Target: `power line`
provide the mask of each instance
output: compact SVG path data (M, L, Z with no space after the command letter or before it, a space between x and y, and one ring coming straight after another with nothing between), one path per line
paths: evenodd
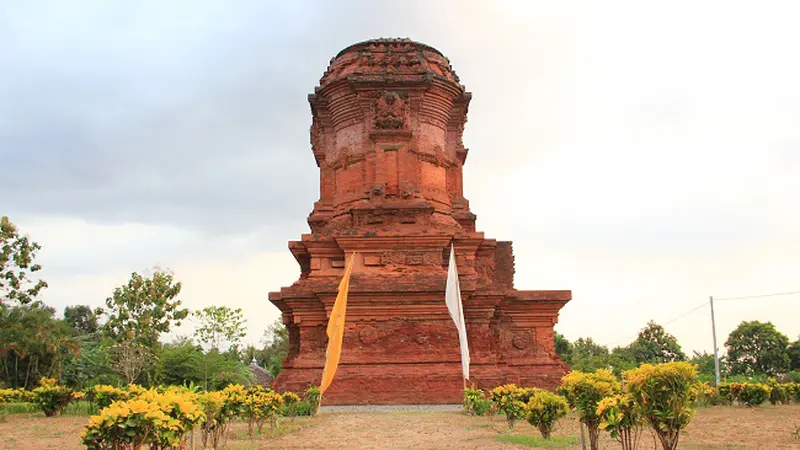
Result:
M680 319L696 311L705 306L710 302L706 301L687 311L677 316L662 324L661 325L662 327L667 325ZM610 346L615 347L624 342L630 341L638 336L638 332L637 334L631 336L617 341Z
M800 294L800 290L797 291L783 292L767 294L756 295L737 297L718 298L714 298L715 301L740 300L747 299L761 298L779 296L793 295Z
M795 295L800 294L800 290L795 291L783 292L738 297L714 298L715 301L742 300L780 296ZM663 327L674 322L710 304L708 300L662 324ZM611 344L610 347L615 347L622 343L627 342L637 337L639 333L617 341Z
M665 326L686 316L704 307L710 303L706 301L692 309L666 322L661 326Z

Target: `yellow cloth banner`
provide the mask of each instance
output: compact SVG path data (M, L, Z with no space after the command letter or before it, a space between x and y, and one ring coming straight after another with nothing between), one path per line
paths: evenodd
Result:
M323 394L327 389L331 383L338 366L341 354L345 320L345 316L349 286L349 281L355 254L352 254L343 277L338 288L338 294L332 309L327 329L328 342L326 354L326 360L323 372L320 393Z

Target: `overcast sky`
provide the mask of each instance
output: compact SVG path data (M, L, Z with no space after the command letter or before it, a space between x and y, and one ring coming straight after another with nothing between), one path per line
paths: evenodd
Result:
M517 289L573 289L573 299L562 311L557 329L571 339L589 335L607 345L626 345L650 318L665 325L687 350L712 351L708 307L674 320L714 296L728 297L800 290L800 60L798 54L800 5L796 2L726 2L340 1L93 1L5 2L0 10L0 210L43 247L39 258L49 285L42 299L59 309L77 303L97 306L131 275L157 265L171 268L184 285L180 299L192 309L214 304L243 308L249 321L248 340L255 343L278 314L266 294L294 282L300 272L286 245L309 229L304 220L318 197L318 173L309 145L310 110L307 101L332 56L351 43L378 37L409 37L443 51L473 96L464 141L470 152L465 169L465 193L486 237L514 241ZM742 320L769 320L794 340L800 333L800 294L717 303L719 342ZM191 322L178 331L191 333Z

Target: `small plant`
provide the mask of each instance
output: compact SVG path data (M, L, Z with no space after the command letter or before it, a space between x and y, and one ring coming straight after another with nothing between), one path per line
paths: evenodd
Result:
M527 415L527 421L532 425L537 427L543 438L550 439L552 430L556 422L567 415L568 411L568 404L564 398L549 391L537 389L532 393L526 407Z
M42 377L40 381L40 386L33 390L34 401L44 413L48 417L52 417L61 414L64 410L74 398L72 390L64 386L60 386L56 384L56 380L50 378Z
M297 402L295 407L297 416L313 416L316 412L316 407L312 405L312 404L305 400L301 400L300 402Z
M562 379L562 383L558 390L566 399L570 407L576 411L581 422L586 424L588 431L591 450L598 450L599 427L601 420L597 413L598 404L603 398L617 394L620 389L620 384L611 372L605 369L600 369L593 373L588 373L577 371L573 371L565 375Z
M642 426L642 421L640 417L639 412L632 397L627 394L618 394L618 395L607 397L600 401L598 405L597 414L602 420L600 428L610 433L611 437L619 442L623 450L635 450L637 446Z
M495 387L490 393L492 402L496 410L505 414L509 428L513 428L517 419L521 419L525 417L525 411L526 405L521 400L522 395L524 394L523 390L518 387L514 384L509 384Z
M466 388L464 391L464 396L463 407L465 412L469 415L482 416L488 414L492 408L492 404L491 400L487 398L483 390L472 388Z
M297 408L298 404L301 400L300 396L292 392L286 391L282 395L283 404L281 408L281 415L288 416L294 418L297 414Z
M316 413L320 403L320 399L321 395L318 386L311 386L304 392L303 400L309 403L313 408L313 414L310 415L316 415Z
M677 448L681 430L686 427L691 420L695 412L692 406L694 399L693 386L698 382L697 367L685 362L672 362L658 365L645 364L636 369L624 372L625 388L626 392L631 395L643 418L659 439L664 450L673 450Z

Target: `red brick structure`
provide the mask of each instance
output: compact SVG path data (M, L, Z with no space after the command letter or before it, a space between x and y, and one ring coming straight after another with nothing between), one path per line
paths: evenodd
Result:
M309 100L312 112L311 145L320 174L320 197L308 219L311 232L288 244L301 269L300 279L291 286L270 294L269 300L279 308L289 331L290 351L274 384L275 389L299 391L320 382L326 347L325 327L344 270L345 256L358 251L352 274L342 358L333 383L326 393L325 404L381 404L460 403L463 398L457 332L445 306L444 295L450 244L455 245L471 358L471 381L484 389L511 382L527 386L555 387L567 369L554 352L553 328L561 308L571 297L571 291L518 291L513 288L514 260L511 243L488 239L474 229L476 218L462 192L462 168L468 153L461 140L471 96L464 88L447 60L437 49L405 39L380 39L355 44L341 51L332 61Z

